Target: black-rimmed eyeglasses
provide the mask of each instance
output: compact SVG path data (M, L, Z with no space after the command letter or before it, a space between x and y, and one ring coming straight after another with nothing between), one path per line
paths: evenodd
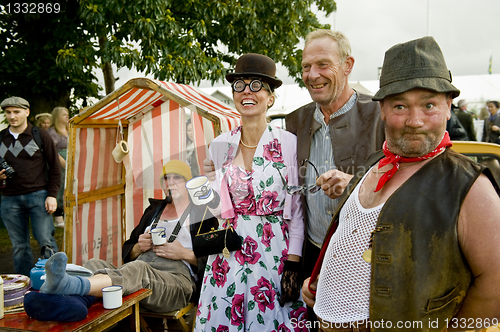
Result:
M315 184L314 184L307 186L305 184L301 186L288 185L286 181L282 175L280 169L279 164L275 163L273 163L273 167L277 169L279 173L282 180L282 182L285 187L287 192L291 195L296 195L305 194L306 192L313 193L318 192L321 188L322 187ZM303 163L308 163L314 168L316 175L316 180L319 176L319 173L317 169L314 164L307 159L304 159Z
M234 92L241 92L245 90L246 86L250 86L249 87L252 92L256 92L260 91L263 87L267 89L261 80L255 79L251 80L250 83L245 83L245 81L241 79L237 80L235 80L231 85Z

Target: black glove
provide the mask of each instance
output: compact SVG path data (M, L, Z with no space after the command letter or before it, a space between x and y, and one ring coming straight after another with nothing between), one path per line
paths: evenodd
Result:
M287 260L284 264L283 272L281 282L281 295L279 299L279 303L282 308L286 302L294 302L299 298L301 290L301 286L300 282L301 278L301 263Z
M214 197L211 202L207 204L210 208L214 209L218 207L220 202L220 197L218 193L214 190L212 189L214 196Z

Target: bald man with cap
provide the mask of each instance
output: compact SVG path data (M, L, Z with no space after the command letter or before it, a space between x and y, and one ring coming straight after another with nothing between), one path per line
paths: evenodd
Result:
M385 122L386 139L382 151L375 154L367 161L365 174L357 174L350 183L334 216L313 275L303 286L304 301L313 308L322 323L320 331L432 331L481 329L497 323L500 317L500 252L496 244L500 236L500 202L498 187L489 170L449 148L452 144L445 129L449 118L452 100L461 92L451 84L451 76L439 46L432 37L425 37L393 46L386 52L380 80L380 89L372 99L381 103L381 119Z
M89 278L69 276L64 272L67 260L65 253L57 253L46 262L47 279L41 287L40 292L48 294L91 296L102 297L101 289L106 286L117 285L122 286L124 296L143 288L153 289L152 295L140 301L142 305L151 311L160 312L166 312L182 308L188 304L193 298L196 288L195 282L199 275L203 275L205 259L197 259L192 250L192 239L198 229L197 225L192 222L198 219L191 210L176 238L173 242L160 245L153 245L150 229L156 227L165 227L167 240L190 203L187 190L185 186L186 182L192 178L191 171L187 163L177 160L171 160L163 166L160 182L166 196L164 200L149 199L150 205L145 211L139 223L132 232L129 239L124 243L122 250L122 257L125 264L118 269L105 261L93 258L83 265L94 272L94 276Z

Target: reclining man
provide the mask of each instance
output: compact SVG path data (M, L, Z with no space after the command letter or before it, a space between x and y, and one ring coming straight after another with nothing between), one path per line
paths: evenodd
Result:
M453 99L461 92L451 84L451 77L439 46L431 36L394 46L386 52L380 80L380 89L373 98L381 103L381 117L385 122L386 141L382 151L368 159L366 173L355 176L342 198L325 241L315 271L320 270L319 279L315 274L303 284L304 299L320 319L320 331L395 331L407 329L413 331L473 330L497 324L500 317L500 254L496 244L500 236L500 201L498 187L488 169L449 149L452 144L445 129Z
M177 222L190 203L189 196L185 184L192 177L190 167L185 163L178 160L172 160L164 165L160 181L167 198L163 200L150 199L150 205L145 211L138 225L132 232L130 238L124 243L122 252L124 264L118 269L105 261L97 259L91 259L84 266L94 272L93 276L89 278L70 276L65 273L67 257L63 251L54 255L46 262L46 280L39 290L43 293L69 295L90 295L98 297L102 297L101 289L106 286L117 285L122 286L124 295L132 293L142 288L152 289L152 294L140 302L147 309L157 312L166 312L185 307L193 297L196 288L195 281L195 272L202 276L204 272L204 265L206 258L197 259L192 250L192 238L196 233L198 225L189 223L195 219L193 209L179 232L175 241L161 245L153 245L150 230L151 225L156 214L161 212L157 227L167 227L166 235L168 239Z

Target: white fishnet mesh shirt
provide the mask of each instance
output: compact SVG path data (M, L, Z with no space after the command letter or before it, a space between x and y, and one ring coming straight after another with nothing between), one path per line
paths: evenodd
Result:
M362 255L369 246L370 233L375 229L377 219L384 204L370 209L363 208L359 201L359 184L355 189L342 209L339 220L339 227L332 237L326 252L319 278L314 310L317 316L326 321L335 323L348 322L353 322L369 318L369 293L370 287L371 265L363 260Z

